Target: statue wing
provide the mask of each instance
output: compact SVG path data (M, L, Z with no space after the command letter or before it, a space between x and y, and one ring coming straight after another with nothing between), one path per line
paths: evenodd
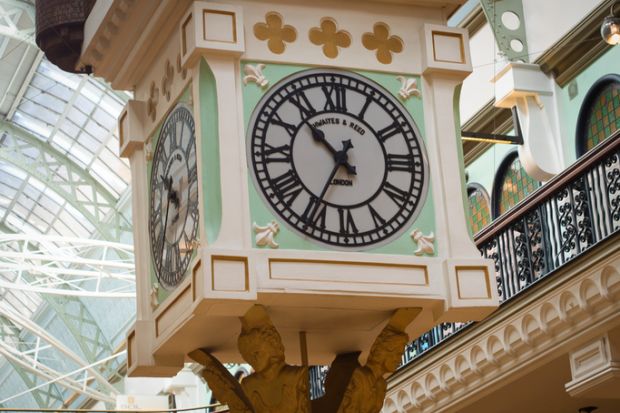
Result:
M187 354L190 358L204 366L202 373L203 378L206 380L216 399L228 405L231 413L256 413L250 401L238 382L221 363L221 362L207 351L203 349L198 349Z

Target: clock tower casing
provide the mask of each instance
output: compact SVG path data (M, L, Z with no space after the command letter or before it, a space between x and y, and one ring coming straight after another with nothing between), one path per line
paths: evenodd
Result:
M181 369L189 351L206 347L224 362L240 362L236 346L240 317L254 304L263 304L282 336L289 361L299 363L306 348L310 364L328 364L337 353L366 350L396 308L417 307L423 310L406 332L413 338L440 322L480 320L498 306L493 262L480 256L467 227L457 113L459 84L471 71L467 32L445 26L446 18L463 0L335 2L202 1L98 2L88 20L81 62L112 83L115 88L135 91L120 119L121 152L131 163L138 310L136 324L127 337L130 375L171 376ZM197 235L188 268L175 283L158 283L149 230L149 206L155 194L148 188L163 125L179 104L191 109L195 126L198 214ZM312 112L306 118L298 108L302 89ZM281 183L290 169L293 181Z

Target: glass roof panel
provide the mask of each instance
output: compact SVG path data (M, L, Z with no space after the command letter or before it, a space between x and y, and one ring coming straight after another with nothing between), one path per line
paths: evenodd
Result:
M127 99L127 95L114 92L99 80L83 75L76 75L63 72L43 58L13 116L13 121L49 143L74 162L84 168L117 198L127 189L130 176L127 160L119 158L116 154L118 146L118 138L116 130L116 121ZM114 148L110 154L106 152L105 146Z
M131 94L114 92L98 79L62 72L44 58L31 71L15 102L16 108L10 117L2 120L5 124L14 123L15 130L10 127L0 133L0 146L3 156L0 160L0 226L6 231L36 235L45 234L84 238L99 236L98 229L106 224L95 220L108 215L117 208L117 201L127 193L130 173L127 160L118 158L118 138L116 130L116 120ZM0 289L0 300L8 304L21 314L32 319L47 329L67 344L78 338L74 331L69 332L65 324L39 294L16 289ZM107 317L112 300L102 302L89 300L88 307L97 314L97 322L73 327L84 330L79 333L91 337L96 341L117 338L122 341L127 326L118 321L130 322L135 312L135 305L132 300L124 300L117 321ZM26 388L16 370L0 356L0 400ZM64 373L78 367L43 348L39 353L40 360ZM33 406L37 403L30 394L12 400L10 405ZM17 271L7 272L0 267L0 278L22 284L26 282L17 278ZM17 339L32 344L36 338L23 330ZM70 256L76 256L78 251L63 251ZM122 232L131 242L131 232ZM29 386L40 383L42 379L36 379ZM66 392L65 397L74 396L72 392ZM63 253L62 248L52 254ZM68 345L77 350L77 345Z

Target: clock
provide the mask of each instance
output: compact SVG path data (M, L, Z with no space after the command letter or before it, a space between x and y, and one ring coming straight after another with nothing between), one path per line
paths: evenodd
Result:
M254 186L272 213L283 221L286 226L303 237L322 245L344 250L364 250L384 245L403 234L419 214L427 194L429 174L425 147L419 131L410 115L400 102L384 88L362 75L336 69L312 69L291 75L272 87L260 100L251 117L247 133L247 156Z
M198 181L195 136L195 125L191 109L179 103L167 116L159 133L152 161L150 180L149 232L152 261L158 281L166 289L174 288L183 280L196 246L198 223Z

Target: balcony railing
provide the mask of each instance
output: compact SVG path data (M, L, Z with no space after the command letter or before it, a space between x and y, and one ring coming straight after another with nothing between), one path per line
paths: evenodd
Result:
M552 179L476 235L474 240L482 255L493 260L495 264L497 286L501 303L506 302L582 254L600 242L617 233L620 227L620 130L608 138L566 170ZM439 344L474 323L443 323L426 332L407 346L403 355L401 368ZM327 370L323 367L314 367L311 376L311 398L321 397L323 393L323 383Z
M492 259L495 264L497 286L501 303L506 302L586 251L616 233L620 228L620 131L617 131L569 168L565 170L473 237L477 246L484 257ZM472 323L444 323L433 328L408 345L403 356L403 365L407 364Z

